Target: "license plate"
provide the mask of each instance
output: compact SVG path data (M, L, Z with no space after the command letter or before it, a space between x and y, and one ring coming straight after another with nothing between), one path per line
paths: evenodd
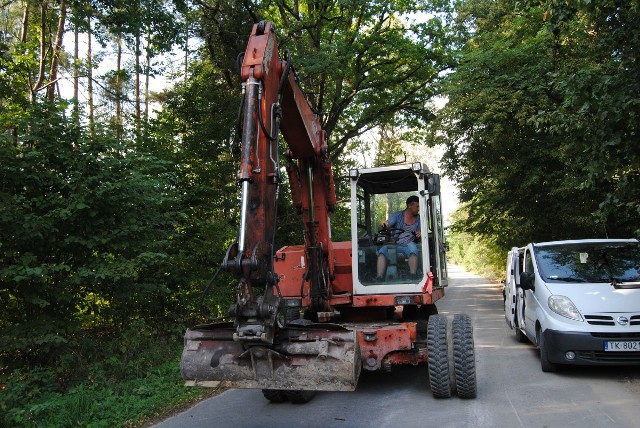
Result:
M640 341L604 341L604 350L606 351L619 352L640 351Z

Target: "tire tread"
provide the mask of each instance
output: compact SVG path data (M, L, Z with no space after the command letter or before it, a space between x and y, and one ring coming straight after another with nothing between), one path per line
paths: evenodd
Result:
M455 314L452 322L453 350L454 367L457 391L459 398L475 398L477 395L477 385L475 361L475 356L472 321L470 316L466 314Z
M445 316L437 314L429 317L428 326L427 346L429 357L428 363L429 373L429 377L432 393L435 398L447 398L451 397L450 369L448 351L447 328L447 320Z

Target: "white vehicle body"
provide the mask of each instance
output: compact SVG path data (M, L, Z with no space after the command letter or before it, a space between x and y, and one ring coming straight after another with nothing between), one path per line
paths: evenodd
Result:
M640 243L635 239L593 239L589 240L558 241L541 243L533 243L521 248L514 248L508 253L505 286L505 315L507 323L516 332L516 338L521 341L529 340L540 348L542 371L554 371L558 364L607 365L640 365Z

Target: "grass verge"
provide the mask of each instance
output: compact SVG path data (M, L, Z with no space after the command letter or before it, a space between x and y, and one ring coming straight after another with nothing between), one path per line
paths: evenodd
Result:
M75 367L64 367L65 358L61 357L57 365L46 367L25 366L9 370L6 365L0 365L0 426L15 427L146 427L190 406L202 399L220 393L217 389L185 387L181 378L179 364L182 342L176 340L162 341L154 340L146 331L135 338L128 333L128 344L148 345L144 352L132 353L130 349L115 338L103 346L105 351L100 360L92 361L82 358L86 364L79 364Z

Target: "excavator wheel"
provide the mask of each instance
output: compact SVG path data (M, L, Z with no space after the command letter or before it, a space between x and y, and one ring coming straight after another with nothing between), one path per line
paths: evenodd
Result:
M289 400L295 404L303 404L308 402L315 397L317 391L303 390L292 390L290 391L288 390L283 392Z
M281 403L286 401L287 400L287 396L286 396L284 391L282 390L266 389L262 389L263 396L268 400L273 403Z
M470 316L466 314L455 314L452 323L453 349L453 354L455 377L457 391L459 398L475 398L477 394L477 389L473 329Z
M447 318L443 315L436 314L429 317L428 326L428 336L427 340L429 377L432 393L435 398L447 398L451 397L452 390L451 379L450 380L452 368L449 363L449 358L447 334Z

